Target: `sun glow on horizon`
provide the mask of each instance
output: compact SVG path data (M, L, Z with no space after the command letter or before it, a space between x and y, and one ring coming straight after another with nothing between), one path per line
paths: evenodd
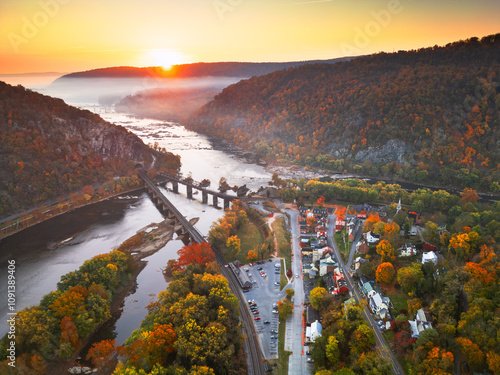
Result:
M160 49L156 49L152 50L149 50L147 59L151 66L158 66L162 67L166 71L170 70L174 65L185 63L186 56L180 52L174 50Z

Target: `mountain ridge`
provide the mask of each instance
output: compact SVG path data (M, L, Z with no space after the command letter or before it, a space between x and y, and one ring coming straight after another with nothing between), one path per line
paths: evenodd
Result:
M221 138L253 151L270 160L322 168L328 171L345 171L362 173L367 175L394 177L421 183L437 181L442 184L472 187L486 191L500 192L499 152L500 140L498 136L500 98L497 80L500 74L500 33L479 39L475 38L418 50L402 51L393 54L381 53L331 65L315 64L277 71L270 74L241 81L226 88L192 117L188 125L190 129Z

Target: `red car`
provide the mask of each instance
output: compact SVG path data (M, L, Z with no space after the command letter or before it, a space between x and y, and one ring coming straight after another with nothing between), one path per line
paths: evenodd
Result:
M257 321L260 320L262 319L259 317L256 317L253 319Z
M254 311L253 313L254 315L258 315L259 313L259 311Z

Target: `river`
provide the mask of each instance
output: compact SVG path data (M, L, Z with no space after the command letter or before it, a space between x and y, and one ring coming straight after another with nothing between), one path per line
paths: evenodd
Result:
M7 260L15 259L16 295L15 310L18 311L28 306L38 304L42 296L56 289L61 276L80 267L84 261L98 254L108 252L148 224L161 221L162 216L144 191L133 194L126 194L97 203L51 219L0 241L0 284L7 286ZM271 176L263 168L231 153L226 152L222 146L212 142L206 137L187 130L181 124L147 119L137 119L126 114L110 112L94 104L70 103L97 112L108 121L125 127L142 138L145 143L156 143L181 157L181 172L199 181L208 178L216 188L221 177L225 177L230 185L245 185L253 190L266 185ZM126 298L121 315L115 317L99 335L101 339L114 338L119 344L123 343L133 330L137 328L147 312L145 308L167 285L160 270L170 259L177 258L177 251L184 245L178 240L173 240L155 254L147 258L148 264L137 278L137 286L134 292ZM223 215L223 210L201 204L201 197L196 194L194 200L187 200L185 190L180 185L178 195L164 190L165 195L188 219L200 217L196 227L202 234L207 235L211 224ZM0 288L0 316L8 317L6 288ZM1 335L7 331L6 317L0 324Z

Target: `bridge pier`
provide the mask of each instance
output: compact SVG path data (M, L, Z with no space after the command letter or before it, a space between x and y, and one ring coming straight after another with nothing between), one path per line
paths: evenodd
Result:
M204 204L208 204L208 193L204 190L202 190L202 203Z
M224 209L226 209L224 210L229 209L230 205L230 200L228 199L224 199Z
M192 186L187 185L186 187L187 193L188 200L189 199L193 199Z
M172 181L172 191L177 194L178 194L178 182L174 181Z
M218 197L215 195L213 195L213 206L217 208L218 208Z

